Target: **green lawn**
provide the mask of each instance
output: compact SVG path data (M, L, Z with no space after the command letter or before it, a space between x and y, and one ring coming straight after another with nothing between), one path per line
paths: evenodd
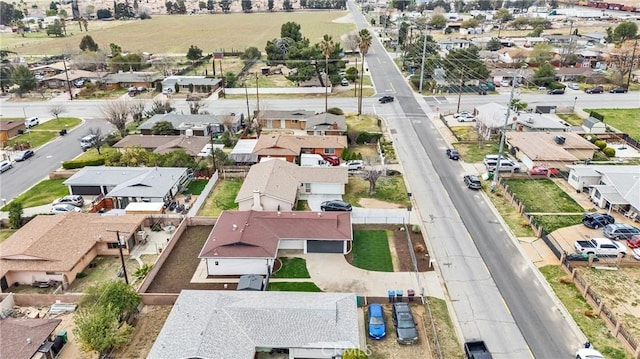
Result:
M560 213L581 213L585 210L551 180L547 179L532 180L526 179L508 179L505 182L516 195L516 197L524 203L527 212Z
M393 266L388 241L388 233L384 230L354 230L354 237L352 250L353 260L352 264L357 267L367 270L387 272L393 272Z
M572 114L556 114L559 118L571 124L571 125L578 126L582 125L583 121L583 119L579 116L575 114L571 113Z
M106 145L102 145L100 155L95 148L91 148L86 151L78 156L73 160L80 161L87 161L96 160L102 158L108 158L112 154L116 153L118 151L113 148Z
M209 180L193 180L189 185L186 191L187 194L196 195L200 195L207 184Z
M516 237L533 237L534 235L533 231L527 222L511 203L507 201L501 191L497 190L495 192L487 191L486 193L489 198L500 215Z
M15 144L25 144L29 143L31 148L36 148L45 144L59 136L59 133L56 131L41 131L34 128L27 132L21 135L14 137L7 142L7 146L12 146Z
M23 208L33 207L52 203L55 199L69 194L68 187L62 184L66 179L48 179L40 182L14 199L14 201L22 203ZM0 209L5 212L6 208L5 208Z
M242 184L242 180L237 178L231 178L227 179L220 179L212 191L207 198L204 204L198 212L198 216L207 216L218 217L223 210L228 210L237 209L238 205L234 202L236 197Z
M348 130L352 130L361 132L380 133L381 131L380 127L378 124L378 120L376 116L368 115L363 115L359 116L356 114L350 114L346 116L346 121Z
M321 292L323 291L312 282L270 282L268 289L270 291L284 291L305 292Z
M594 111L604 116L604 122L609 125L625 133L638 140L640 140L640 108L635 108L633 109L584 109L585 112L589 113L590 111Z
M55 131L57 132L63 129L71 129L79 125L82 121L81 119L72 117L59 117L59 119L54 118L33 128L33 130L42 130Z
M298 211L309 211L311 210L306 200L298 200L296 204L296 206L295 210Z
M570 314L595 348L605 355L606 358L621 359L631 358L631 355L627 354L621 343L610 335L605 323L599 316L592 315L593 310L573 284L570 279L560 267L555 266L545 266L539 269L564 305Z
M544 228L547 233L550 233L558 229L582 223L582 215L537 215L533 218Z
M377 181L375 193L372 195L368 193L369 187L368 181L354 177L350 177L345 191L344 200L352 204L357 205L360 198L374 198L383 201L398 204L398 208L404 208L410 204L407 194L407 190L404 183L403 177L399 176L395 176L391 177L382 177Z
M481 144L479 143L456 143L454 146L459 152L462 159L463 160L468 163L472 163L481 162L487 154L497 154L499 150L499 143L495 142L485 142Z
M306 265L306 260L302 258L296 258L282 257L278 259L282 262L282 267L278 271L272 275L272 278L310 278Z

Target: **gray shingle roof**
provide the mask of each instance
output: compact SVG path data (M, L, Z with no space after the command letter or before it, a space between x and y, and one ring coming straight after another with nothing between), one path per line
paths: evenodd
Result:
M104 186L108 188L114 188L106 195L113 197L140 197L157 198L162 197L167 194L172 187L185 175L187 168L162 167L119 167L94 166L90 167L85 167L64 182L68 186Z
M326 348L359 348L359 333L356 302L356 295L349 293L258 292L210 291L183 290L177 300L147 358L159 359L182 358L253 359L256 347L269 348Z
M154 125L158 122L164 121L172 123L174 129L185 130L189 128L206 128L208 124L223 124L223 122L226 117L232 115L201 115L183 114L170 113L166 114L156 114L139 126L139 129L152 129ZM240 122L240 115L233 115L233 124L236 125Z

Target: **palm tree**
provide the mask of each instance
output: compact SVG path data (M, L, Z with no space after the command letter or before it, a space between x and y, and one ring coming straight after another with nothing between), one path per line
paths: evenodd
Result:
M358 100L358 115L360 115L362 111L362 88L364 72L364 57L367 53L372 43L372 39L371 35L367 29L363 29L359 32L357 41L358 47L360 51L362 62L360 74L361 75L360 84L360 94Z
M325 34L320 44L321 50L325 58L325 63L324 80L322 81L325 87L325 114L328 109L328 84L327 84L329 76L328 75L328 59L334 49L335 45L333 42L332 37L326 34Z

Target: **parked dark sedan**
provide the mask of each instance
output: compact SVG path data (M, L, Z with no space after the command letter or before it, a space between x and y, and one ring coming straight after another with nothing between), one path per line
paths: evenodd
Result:
M625 87L617 87L612 89L608 92L613 93L625 93L629 90Z
M588 94L600 94L604 92L604 90L602 86L598 86L596 87L590 88L584 91Z
M418 335L415 322L409 304L405 302L398 302L393 304L393 322L396 329L397 341L401 344L414 344L418 342Z
M344 201L340 200L333 200L329 201L326 201L321 203L321 210L324 211L352 211L352 206L348 203Z
M34 156L34 152L31 150L25 150L17 153L14 158L16 162L24 161L28 159L29 158Z
M380 98L379 97L379 102L384 104L385 103L393 102L394 101L394 97L392 96L386 95L388 96L384 96Z
M607 225L615 222L615 218L610 215L602 213L591 213L589 214L585 214L583 217L582 223L587 227L592 229L596 229L601 228Z
M565 93L565 89L563 88L558 88L550 90L546 93L553 95L563 94Z
M452 149L450 148L446 150L446 155L447 155L449 159L455 160L459 160L459 153L456 149Z

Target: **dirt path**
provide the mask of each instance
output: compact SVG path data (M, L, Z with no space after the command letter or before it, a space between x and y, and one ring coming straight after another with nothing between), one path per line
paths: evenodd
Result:
M112 355L113 358L146 358L153 344L164 324L173 306L144 306L137 321L131 342L126 347Z

